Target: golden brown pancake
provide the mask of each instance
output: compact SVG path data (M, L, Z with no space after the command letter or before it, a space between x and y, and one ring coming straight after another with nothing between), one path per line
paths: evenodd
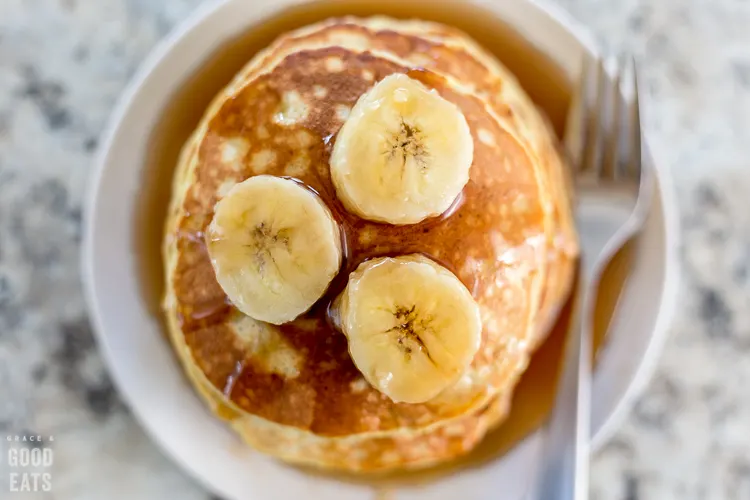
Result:
M185 148L175 174L173 198L164 244L167 277L166 309L171 339L193 383L215 411L230 419L234 428L253 446L289 461L359 471L426 466L468 452L506 412L510 394L555 311L566 299L576 247L564 170L549 128L509 73L462 33L435 24L379 18L364 20L346 19L328 21L284 36L252 60L214 101ZM483 321L482 345L462 379L433 400L420 404L395 403L366 383L349 356L346 338L331 325L327 312L332 300L342 291L349 273L366 259L379 256L423 253L447 267L465 284L480 307ZM474 138L474 157L469 180L452 214L405 227L369 222L347 212L336 197L327 163L338 131L352 106L374 83L393 73L404 73L422 82L463 111ZM232 185L258 174L294 177L319 193L341 226L346 242L343 268L324 297L299 319L278 327L256 321L235 310L218 284L206 250L203 233L212 218L214 205Z

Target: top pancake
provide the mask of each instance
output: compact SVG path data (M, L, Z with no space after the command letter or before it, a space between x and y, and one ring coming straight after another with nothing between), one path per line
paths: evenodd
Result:
M501 67L458 32L432 24L381 19L334 20L282 37L250 63L214 102L186 148L176 176L172 207L164 241L168 280L166 306L175 343L187 363L236 410L288 428L292 432L339 439L351 435L363 440L438 426L487 405L493 398L509 394L540 335L542 321L566 296L575 244L562 170L548 129L516 84ZM428 255L452 270L471 292L482 310L483 342L471 366L459 383L425 404L396 404L367 384L350 359L345 337L331 327L326 314L329 303L344 288L348 274L366 258L419 252ZM345 211L335 196L327 162L338 131L355 101L378 80L392 73L404 73L425 83L461 109L472 131L475 151L470 180L451 214L407 227L369 223ZM218 285L205 248L202 234L212 217L214 204L231 185L257 174L295 177L318 192L339 221L346 240L344 267L326 295L305 316L279 327L258 322L235 311Z

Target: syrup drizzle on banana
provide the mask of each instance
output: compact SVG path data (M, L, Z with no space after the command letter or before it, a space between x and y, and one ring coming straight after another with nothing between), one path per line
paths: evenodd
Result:
M206 234L207 246L218 282L234 305L245 314L257 320L275 324L281 324L292 320L308 310L325 292L330 282L339 271L342 260L342 248L340 230L330 211L318 196L293 180L260 174L234 186L216 205L214 216Z
M468 181L473 157L473 140L466 119L457 107L420 82L402 74L395 74L384 78L358 100L336 138L330 162L331 175L338 196L348 211L368 220L393 224L413 224L444 213L454 201Z
M348 283L337 305L342 331L348 337L350 353L355 364L370 384L397 402L417 403L428 401L457 381L470 363L479 347L482 327L479 308L468 290L454 274L432 260L419 254L375 259L364 262L350 275Z

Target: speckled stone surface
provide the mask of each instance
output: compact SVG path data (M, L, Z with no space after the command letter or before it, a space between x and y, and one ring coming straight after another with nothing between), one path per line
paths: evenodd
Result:
M104 498L208 500L211 496L167 459L139 428L113 388L96 349L84 308L79 275L81 204L99 134L119 93L151 47L200 2L195 0L1 0L0 5L0 435L54 435L54 492L18 497L96 500ZM644 83L646 129L655 150L675 177L683 227L683 286L671 337L653 380L618 433L594 459L591 490L594 500L676 499L685 500L750 500L750 226L750 2L743 0L557 0L613 50L624 48L639 56ZM0 498L13 498L1 474Z

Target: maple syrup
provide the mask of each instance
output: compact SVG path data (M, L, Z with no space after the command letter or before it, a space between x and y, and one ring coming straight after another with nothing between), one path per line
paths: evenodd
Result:
M416 18L444 23L463 30L496 56L515 75L529 95L550 120L558 136L563 135L565 118L571 95L571 84L558 66L529 43L516 31L487 10L462 1L398 0L329 0L311 2L291 7L258 22L243 35L229 41L200 66L161 110L161 119L152 131L141 183L140 209L134 229L138 264L143 296L152 315L164 326L161 304L165 289L161 249L165 220L171 194L172 176L181 148L197 125L211 100L254 55L283 33L333 16L352 15L360 16L383 15L399 18ZM509 417L486 437L469 455L447 464L423 471L399 473L375 478L336 474L341 479L386 485L422 481L496 458L540 426L551 410L563 352L571 305L569 300L544 343L538 348L515 390ZM612 262L604 274L595 317L595 353L604 341L607 328L632 261L632 245L627 245Z

